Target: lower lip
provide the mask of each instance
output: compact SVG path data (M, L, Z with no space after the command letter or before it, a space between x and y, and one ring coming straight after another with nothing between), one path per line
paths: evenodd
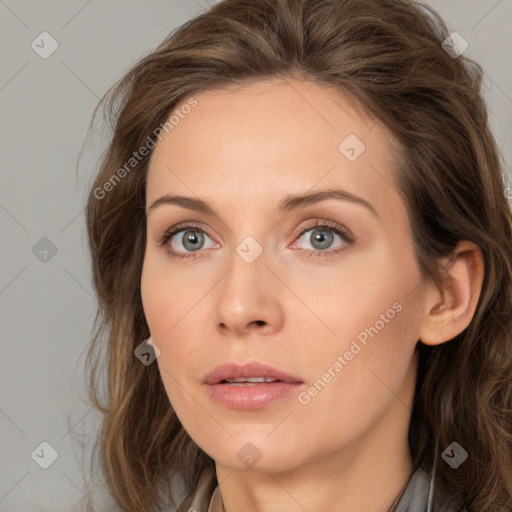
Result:
M305 384L301 383L276 382L271 383L244 385L214 384L207 385L207 392L212 399L224 406L235 409L257 409L266 407L279 400L294 394Z

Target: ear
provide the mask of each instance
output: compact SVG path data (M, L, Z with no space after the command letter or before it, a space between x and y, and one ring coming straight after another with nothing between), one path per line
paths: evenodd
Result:
M456 246L450 258L442 260L447 272L441 290L433 284L427 285L426 292L425 308L421 325L419 338L422 343L433 346L451 340L463 331L469 324L474 314L481 291L484 273L484 259L481 249L471 241L462 241Z

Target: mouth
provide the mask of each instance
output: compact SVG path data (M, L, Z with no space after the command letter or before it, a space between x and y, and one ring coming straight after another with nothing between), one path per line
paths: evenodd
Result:
M228 363L217 367L207 375L203 382L207 388L208 396L217 403L229 409L259 409L267 407L276 402L291 396L298 391L305 385L303 380L273 367L268 365L255 362L241 365L234 363Z
M266 364L258 362L253 362L242 364L232 362L219 365L214 368L211 372L207 374L203 381L204 384L250 385L257 385L266 384L274 382L295 383L304 383L301 378L288 374L282 370Z
M236 378L224 379L217 384L226 384L232 386L253 386L275 382L284 382L278 379L272 379L261 377L250 378L246 378L242 377L243 378Z

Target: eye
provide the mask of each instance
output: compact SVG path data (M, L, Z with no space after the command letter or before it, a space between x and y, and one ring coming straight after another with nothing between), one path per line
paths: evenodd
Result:
M203 249L205 242L205 236L212 240L205 231L195 226L188 225L186 226L176 226L165 232L165 233L160 241L160 246L170 245L169 252L172 256L187 258L188 257L196 257L195 253Z
M315 221L315 223L302 230L297 240L304 238L306 242L311 244L313 248L308 250L310 255L321 256L327 256L339 253L347 248L353 241L346 229L336 223L328 221ZM330 248L336 237L340 238L342 243L332 250L325 250Z
M297 239L305 238L306 242L312 244L313 248L306 250L307 254L313 256L330 256L344 251L349 245L353 243L353 239L349 232L339 224L329 221L317 221L301 231ZM205 242L205 236L213 242L209 235L202 229L192 225L179 225L171 228L165 232L159 243L162 246L170 245L169 250L169 254L174 257L187 258L191 257L195 258L200 251L204 248ZM336 236L342 241L338 247L331 250L327 250L332 244ZM304 236L309 232L313 232L308 236ZM215 248L215 243L211 246Z

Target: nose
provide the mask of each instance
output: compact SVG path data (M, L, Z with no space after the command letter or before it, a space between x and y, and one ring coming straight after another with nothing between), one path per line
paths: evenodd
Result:
M284 287L276 277L267 264L267 260L264 252L250 264L236 253L232 259L232 267L220 284L217 291L215 309L216 327L222 335L240 338L246 337L252 334L269 335L279 331L282 327L284 319L282 300L282 295L285 291Z

